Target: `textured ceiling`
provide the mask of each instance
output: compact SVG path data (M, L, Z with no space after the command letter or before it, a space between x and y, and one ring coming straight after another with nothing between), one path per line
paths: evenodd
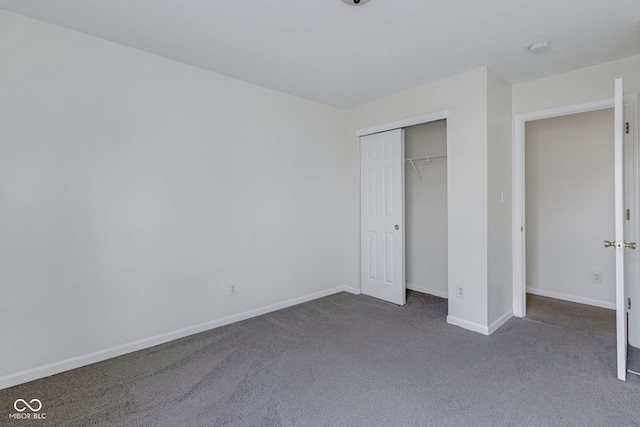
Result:
M488 66L511 82L516 83L625 57L640 53L640 2L636 0L371 0L365 5L354 7L334 0L0 0L0 8L55 24L266 87L342 108L353 106L484 66ZM526 46L541 40L550 40L552 49L545 54L530 55Z

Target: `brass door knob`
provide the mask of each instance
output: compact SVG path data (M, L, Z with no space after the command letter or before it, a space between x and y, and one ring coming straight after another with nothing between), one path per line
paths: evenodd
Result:
M613 247L615 246L615 242L605 240L604 243L604 247Z
M629 243L625 242L624 244L625 248L627 248L635 250L636 248L636 244L635 242L631 242Z

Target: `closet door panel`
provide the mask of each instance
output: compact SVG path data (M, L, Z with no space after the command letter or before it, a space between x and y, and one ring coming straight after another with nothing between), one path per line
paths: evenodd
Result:
M361 137L361 289L364 294L402 305L406 302L404 269L404 207L403 203L404 181L404 164L403 129L385 132Z

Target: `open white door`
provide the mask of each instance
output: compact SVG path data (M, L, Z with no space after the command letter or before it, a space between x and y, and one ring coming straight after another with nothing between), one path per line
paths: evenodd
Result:
M625 381L627 372L627 317L626 312L627 298L625 284L625 252L626 248L635 249L635 243L625 243L624 182L624 108L623 79L619 78L615 82L614 119L614 139L615 203L615 241L605 241L605 246L615 248L616 300L616 324L617 346L617 375L618 379Z
M361 165L361 293L401 305L406 303L404 250L404 131L399 129L360 137Z
M640 196L638 170L639 163L637 122L638 112L638 99L637 94L625 95L625 127L624 131L625 147L625 206L626 210L625 231L625 241L630 242L640 242L639 216L640 208ZM628 347L640 348L640 311L636 303L640 298L640 255L639 250L626 251L625 262L625 282L627 302L627 308ZM637 361L631 359L628 355L628 365L637 366ZM628 372L634 368L628 367Z

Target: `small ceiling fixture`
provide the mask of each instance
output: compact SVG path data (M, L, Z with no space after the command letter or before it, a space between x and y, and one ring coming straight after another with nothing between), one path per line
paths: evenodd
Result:
M370 0L341 0L345 3L349 5L356 6L362 5L368 2Z
M529 52L533 54L538 54L543 53L549 50L550 48L550 43L547 41L540 41L533 44L528 47Z

